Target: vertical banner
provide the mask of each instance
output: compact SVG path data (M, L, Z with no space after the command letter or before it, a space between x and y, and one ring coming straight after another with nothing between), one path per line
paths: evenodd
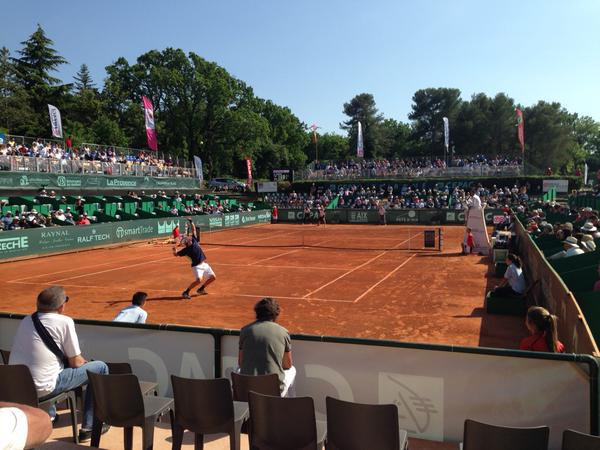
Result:
M449 120L447 117L443 117L444 131L444 143L446 150L447 152L449 148Z
M246 158L247 172L247 184L251 189L252 183L252 167L251 160L250 158Z
M364 156L363 135L361 122L359 120L358 124L358 128L357 147L357 157L364 157Z
M589 168L587 162L586 162L584 166L584 185L587 185L588 178L588 174Z
M197 156L194 156L194 163L197 175L198 178L200 182L203 182L203 166L201 158Z
M146 96L142 96L142 100L144 108L145 124L148 146L152 151L157 151L157 137L155 129L155 125L153 107L152 103Z
M52 132L52 137L63 138L62 124L60 112L55 106L48 104L49 113Z
M523 114L521 110L517 108L516 109L517 122L518 134L518 138L521 148L522 154L524 154L524 150L525 146L524 141L524 123Z

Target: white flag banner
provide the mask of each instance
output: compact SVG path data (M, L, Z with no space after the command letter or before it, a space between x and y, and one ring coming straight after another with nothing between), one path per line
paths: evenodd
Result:
M444 144L447 150L449 147L449 120L447 117L443 117L444 129Z
M584 166L584 185L587 185L588 179L588 170L589 170L587 162L586 162Z
M194 156L194 163L198 179L199 179L201 183L203 180L203 166L201 158L197 156Z
M361 122L359 120L358 124L358 128L357 147L357 157L364 157L363 137L362 128Z
M48 104L49 113L52 131L52 137L63 138L62 124L60 112L55 106Z

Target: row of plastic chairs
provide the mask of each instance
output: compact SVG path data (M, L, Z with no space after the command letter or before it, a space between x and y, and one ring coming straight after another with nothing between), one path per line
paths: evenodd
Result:
M550 428L545 426L521 428L517 427L506 427L482 423L467 419L464 425L463 443L459 447L463 450L548 450ZM600 450L600 437L578 432L573 430L564 430L562 441L562 450Z
M174 398L142 396L136 375L101 375L88 372L89 385L93 392L95 403L91 447L100 446L101 431L104 423L124 428L125 449L131 449L133 427L142 427L142 445L144 449L152 448L153 442L154 424L159 417L169 413L171 419L173 450L179 450L182 444L184 431L189 430L195 434L195 448L202 448L204 434L228 433L231 450L239 450L242 425L246 424L251 449L313 450L322 449L327 437L327 449L359 450L369 448L384 450L403 450L407 448L407 432L399 429L398 412L396 405L369 405L347 402L327 397L327 422L316 421L314 403L312 397L283 398L279 396L279 383L276 375L268 378L231 374L235 386L233 390L229 379L188 379L172 375L171 380ZM255 389L271 391L272 395L256 392ZM234 400L234 392L237 399L247 398L248 402Z

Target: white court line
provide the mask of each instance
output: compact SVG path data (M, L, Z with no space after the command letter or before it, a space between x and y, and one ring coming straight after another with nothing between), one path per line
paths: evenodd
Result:
M286 255L298 252L304 249L305 248L299 248L301 249L297 249L285 252L268 258L261 259L249 264L250 265L256 265L257 263L266 261L270 260ZM331 238L315 243L317 244L311 244L315 246L331 241L335 238Z
M27 280L29 279L52 275L56 275L62 273L85 269L113 264L111 260L110 262L101 263L88 266L78 267L73 267L69 269L53 272L35 275L22 278L14 279L16 280L11 280L12 282L17 281ZM142 255L130 259L133 260L144 258ZM126 261L128 260L123 260Z
M277 232L265 237L251 240L244 242L238 244L243 245L255 242L257 242L273 238L273 237L277 237L296 234L302 232L302 230L299 230L291 232ZM245 239L245 237L240 237L242 238L237 238L227 241L229 243L235 243L241 239ZM204 244L200 241L200 245L223 245L215 242L215 244L207 243Z
M54 280L53 279L52 284L73 279L83 278L84 277L96 275L113 271L117 270L126 269L143 265L164 261L168 259L172 259L174 256L170 256L164 258L142 262L137 264L122 266L101 271L91 272L86 274ZM268 238L262 238L260 239L247 241L241 244L245 244L262 240L266 239ZM221 247L210 251L212 252L224 249L226 247Z
M172 254L171 256L155 260L147 261L141 263L129 265L121 266L101 271L92 272L81 275L70 277L54 280L51 283L53 284L64 281L81 278L85 277L92 276L117 270L126 269L139 266L153 263L162 261L173 258Z
M305 298L319 291L341 279L359 269L374 261L400 245L401 245L411 239L410 237L394 246L392 249L384 251L362 264L348 271L340 276L316 289L302 297Z
M268 294L244 294L230 293L225 296L233 296L255 298L274 297L280 299L285 299L309 301L331 302L344 303L353 303L353 300L327 299L316 298L306 299L302 297L287 296L283 296ZM62 287L69 288L102 289L106 287L104 286L80 285L74 284L63 284ZM14 281L12 280L7 282L10 283L28 285L52 285L52 282L34 282ZM180 290L146 288L145 292L160 292L180 294ZM130 287L111 286L111 289L114 289L127 291L131 291ZM105 302L110 304L110 299Z
M416 254L414 254L400 264L383 278L379 281L370 287L362 294L353 301L353 303L356 303L375 288L376 287L387 279L391 276L410 261L412 258L416 256Z
M290 269L298 269L321 270L337 270L335 271L347 270L346 268L336 267L332 267L300 266L296 266L274 265L260 265L246 264L224 263L210 263L211 266L225 266L240 267L267 268Z

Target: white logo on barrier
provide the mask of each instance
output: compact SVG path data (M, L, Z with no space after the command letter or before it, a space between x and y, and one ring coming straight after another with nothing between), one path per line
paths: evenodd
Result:
M109 233L97 233L97 229L92 229L91 231L91 235L85 236L78 236L77 238L77 242L80 243L86 243L102 241L108 240L112 239Z
M351 211L350 214L349 218L349 222L362 223L367 223L368 221L368 216L367 212L359 212Z
M412 218L416 217L416 211L412 210L411 209L408 213L408 217Z
M66 185L66 180L64 176L58 176L57 179L57 185L61 187L65 187Z
M25 186L29 185L29 181L27 175L24 175L20 177L19 182L21 186Z
M410 375L382 372L379 375L379 403L394 403L398 406L400 428L406 430L409 434L433 440L442 441L444 437L443 418L443 401L444 395L443 378Z
M28 248L28 236L22 236L20 237L16 237L4 238L0 239L0 250L5 251L9 250L22 249Z

